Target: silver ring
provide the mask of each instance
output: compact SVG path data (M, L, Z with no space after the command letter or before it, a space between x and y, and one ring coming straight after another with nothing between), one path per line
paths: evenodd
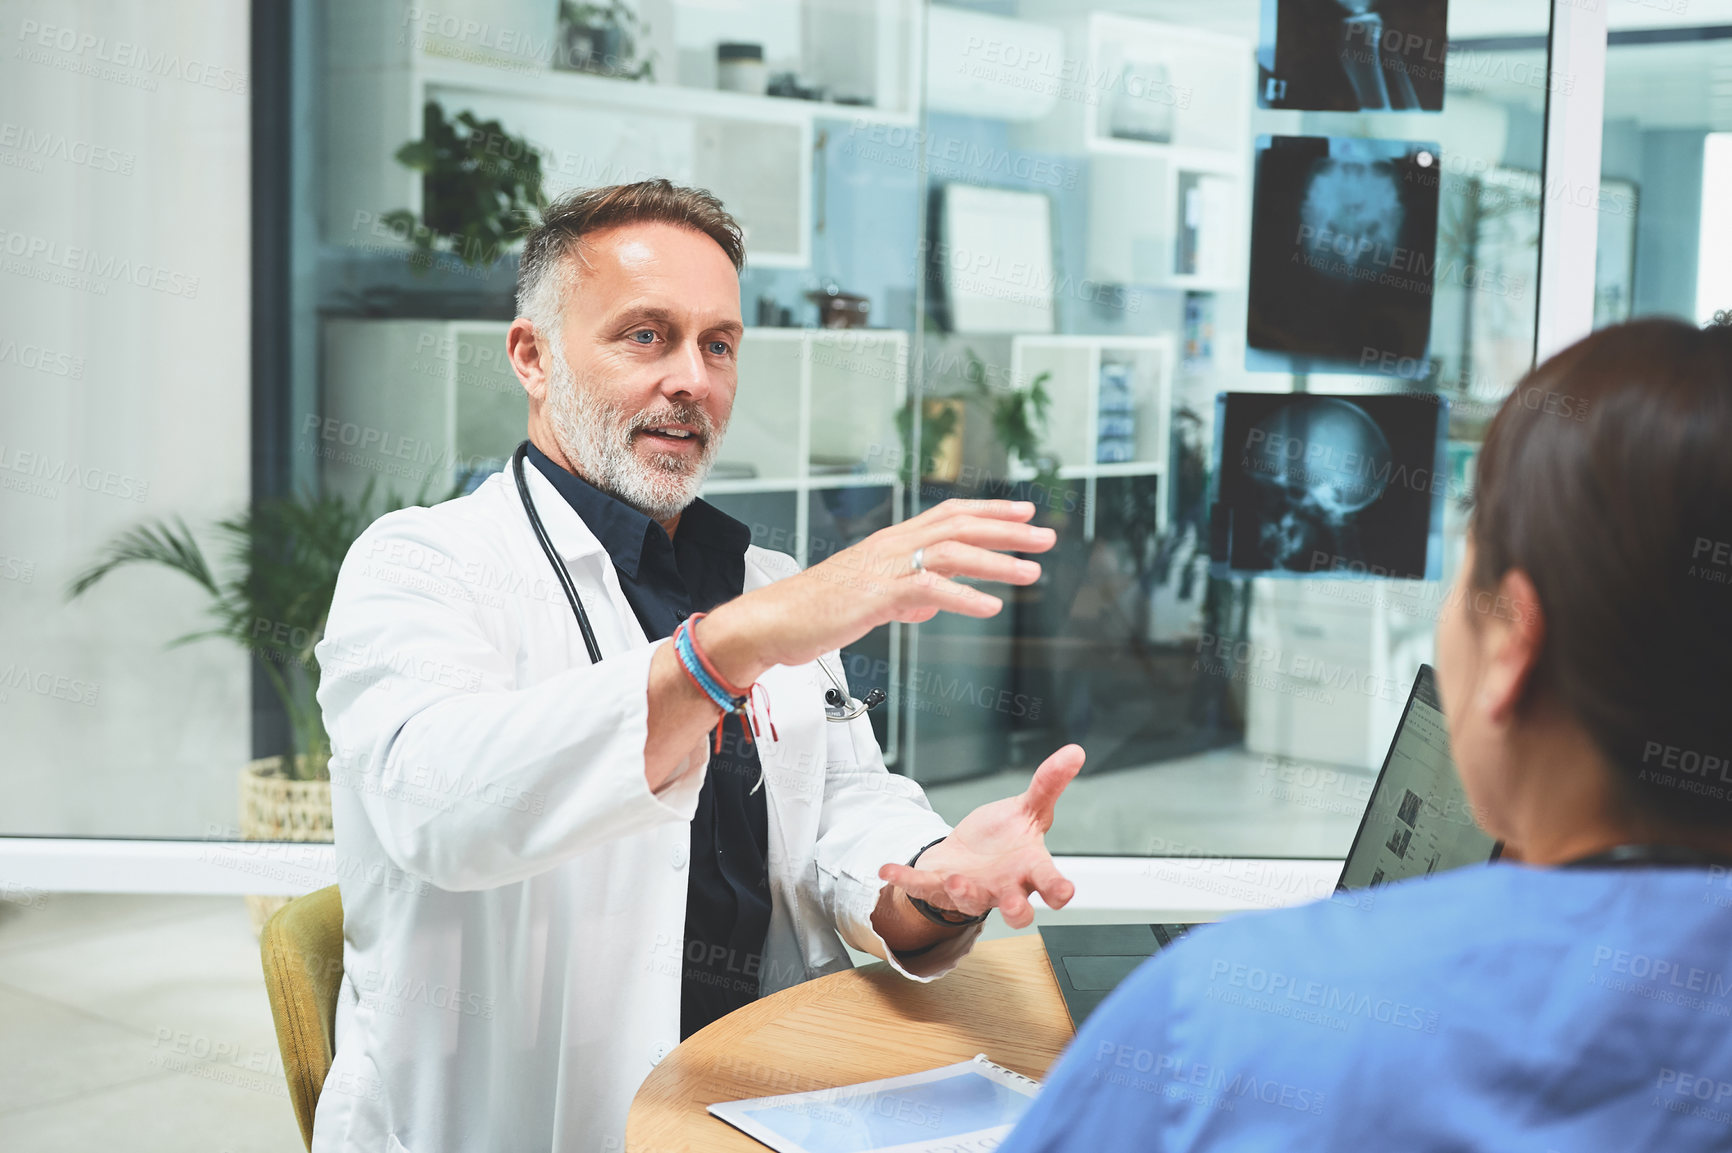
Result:
M912 555L910 563L913 571L917 573L926 571L924 560L924 547L916 549Z

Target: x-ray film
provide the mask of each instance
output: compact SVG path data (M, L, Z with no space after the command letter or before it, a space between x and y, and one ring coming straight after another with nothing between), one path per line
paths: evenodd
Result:
M1447 457L1447 399L1430 394L1328 395L1309 393L1221 393L1217 399L1215 461L1216 495L1211 521L1211 571L1217 577L1255 575L1331 578L1440 579L1443 505L1450 481Z
M1258 104L1266 108L1325 111L1439 111L1443 108L1448 42L1448 0L1263 0L1259 52Z
M1440 162L1438 147L1430 143L1324 137L1259 137L1252 227L1246 365L1249 371L1422 376L1427 370L1436 257Z

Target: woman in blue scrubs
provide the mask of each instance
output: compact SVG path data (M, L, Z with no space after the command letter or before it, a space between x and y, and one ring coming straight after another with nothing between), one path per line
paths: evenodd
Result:
M1455 759L1477 821L1506 845L1506 861L1379 888L1374 902L1333 901L1242 917L1197 930L1141 967L1089 1019L1000 1153L1212 1150L1505 1151L1732 1150L1732 331L1651 319L1600 331L1544 363L1518 385L1487 431L1462 570L1437 624L1437 671Z

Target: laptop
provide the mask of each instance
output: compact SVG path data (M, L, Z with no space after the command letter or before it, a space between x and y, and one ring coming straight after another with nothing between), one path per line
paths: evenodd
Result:
M1496 859L1501 846L1475 825L1453 763L1433 668L1421 665L1336 886L1337 891L1362 889ZM1074 1025L1079 1026L1119 983L1149 957L1196 927L1193 923L1046 926L1039 930L1055 977Z

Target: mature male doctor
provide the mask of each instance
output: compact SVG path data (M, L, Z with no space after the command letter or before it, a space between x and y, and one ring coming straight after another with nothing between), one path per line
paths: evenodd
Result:
M887 773L867 718L827 721L825 693L841 675L838 649L888 621L924 622L940 611L990 617L1001 600L954 577L1028 585L1040 566L1006 553L1042 553L1054 542L1025 502L946 502L810 567L750 544L751 530L696 497L727 427L736 387L742 233L710 194L655 181L577 192L552 206L525 244L507 353L530 402L528 459L487 478L470 497L386 515L363 534L345 560L319 655L321 707L333 742L332 782L346 945L335 1055L316 1113L315 1151L547 1150L588 1153L622 1149L629 1102L648 1072L684 1036L762 994L850 966L844 940L918 982L944 975L971 947L991 907L1017 928L1031 923L1030 893L1059 908L1074 894L1043 846L1057 798L1082 765L1082 749L1066 745L1039 767L1026 793L978 808L951 830L910 780Z

